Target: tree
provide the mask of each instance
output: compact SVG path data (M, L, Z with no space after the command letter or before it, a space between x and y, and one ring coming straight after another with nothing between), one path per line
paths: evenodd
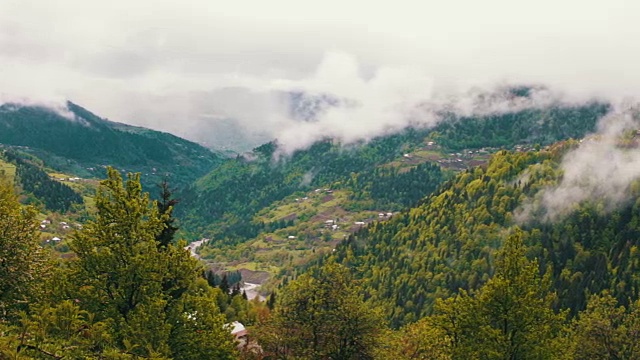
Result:
M36 213L35 208L20 205L11 185L0 177L0 321L15 317L18 310L24 310L37 294L36 291L41 281L40 277L46 273L46 256L39 244L37 232Z
M369 307L363 300L361 295L347 268L332 261L323 266L299 277L281 291L273 315L258 334L258 340L266 353L279 358L298 357L320 359L371 359L378 342L378 336L383 328L383 323L380 310Z
M209 292L204 291L198 282L201 269L196 261L183 249L184 243L159 248L157 238L165 227L169 214L161 214L157 204L150 202L148 194L142 192L139 174L129 174L127 181L123 183L121 176L115 169L108 168L108 179L102 181L95 200L97 211L95 220L85 225L83 230L72 237L71 247L78 257L71 264L71 277L76 287L73 292L83 310L95 315L97 321L108 321L113 325L111 335L119 347L134 355L146 357L154 356L180 358L194 358L192 354L199 354L197 358L207 358L206 353L212 353L211 344L216 345L215 357L221 359L232 358L235 352L230 334L223 330L224 319ZM209 334L208 343L199 346L192 340L202 333ZM179 345L186 342L192 345L188 348ZM197 329L192 335L187 329Z
M433 317L426 317L412 324L407 325L398 331L388 330L383 339L382 344L376 354L376 359L386 360L387 359L410 360L451 360L451 340L447 335L444 329L435 324Z
M158 242L158 246L165 248L171 243L173 242L175 234L180 228L174 225L176 220L172 215L174 207L179 203L179 200L172 197L174 190L170 187L167 179L165 178L158 186L160 190L160 199L157 203L159 213L166 216L164 220L164 227L160 233L155 237Z
M575 324L575 336L576 348L575 359L580 360L585 359L640 359L640 348L638 344L640 337L640 301L633 302L628 309L623 306L618 306L617 300L605 291L602 295L595 295L590 298L586 310L580 313Z
M506 240L498 256L495 275L475 294L469 294L462 292L454 299L438 302L436 309L438 313L437 320L452 340L452 358L505 359L562 359L568 356L568 339L565 335L564 321L567 312L555 313L552 306L556 295L550 291L550 274L541 277L538 262L529 260L525 257L526 249L523 242L524 233L517 228Z
M30 315L23 313L17 326L3 330L3 338L0 342L0 359L34 359L91 358L98 353L109 359L108 352L117 353L117 349L112 346L112 339L109 335L109 324L104 322L95 322L93 316L87 312L82 310L70 300L66 300L52 306L36 305ZM124 358L130 358L119 354Z

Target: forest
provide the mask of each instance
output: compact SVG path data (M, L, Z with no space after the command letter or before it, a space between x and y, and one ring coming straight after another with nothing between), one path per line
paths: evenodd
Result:
M8 149L2 156L15 167L14 183L0 179L0 359L521 359L639 359L640 291L638 248L640 237L640 183L636 179L625 191L625 201L613 209L596 200L576 204L567 215L549 222L536 211L526 221L518 216L524 205L539 202L539 191L562 182L564 156L581 145L578 139L592 131L608 106L595 103L584 106L536 110L506 115L458 119L432 129L413 129L347 148L328 139L281 159L276 142L268 143L247 154L225 161L184 191L175 189L166 178L148 194L141 173L123 174L110 166L92 201L93 213L67 236L70 251L62 256L43 244L38 230L40 210L64 212L83 200L71 187L52 179L30 153ZM229 249L261 233L291 228L303 221L296 217L257 222L263 208L317 188L341 193L351 211L390 209L393 215L358 228L327 252L309 250L313 256L304 263L288 264L265 301L249 300L241 288L241 271L221 271L191 257L182 235L201 231L214 239L207 246ZM411 154L435 154L429 142L437 143L442 153L474 148L481 137L496 150L486 162L457 171L432 161L414 162ZM231 334L229 325L237 320L248 328L248 338L238 343ZM625 139L618 145L632 151L635 140ZM521 130L528 125L537 130L527 133ZM473 130L456 129L463 124Z
M51 179L51 177L38 166L32 163L26 155L11 151L4 151L3 156L7 160L16 165L16 182L28 193L34 194L32 198L34 202L42 202L46 210L64 213L71 209L72 204L83 204L83 198L66 184Z
M373 209L387 207L401 209L413 204L426 195L448 177L437 168L426 164L407 173L379 168L409 151L424 145L426 140L436 140L443 152L465 149L490 147L510 149L517 145L548 145L560 140L582 137L595 130L597 121L609 111L608 104L595 102L576 106L558 105L544 109L534 109L491 116L456 117L449 115L450 119L433 128L408 128L399 133L376 138L366 143L344 146L329 139L315 143L307 149L297 151L289 156L279 155L277 142L267 143L248 153L226 161L181 192L179 197L190 206L177 210L176 216L182 219L185 229L214 239L218 245L238 244L254 237L263 230L262 225L252 221L257 212L272 203L296 192L327 186L349 189L370 202L358 205Z
M125 181L115 169L109 168L107 178L102 182L95 199L97 211L94 218L72 236L70 243L74 257L60 259L42 247L39 239L35 208L20 204L10 183L0 181L0 359L236 359L239 355L227 324L238 319L250 325L257 317L257 313L264 305L257 303L251 305L239 291L226 292L208 283L203 267L184 250L185 243L168 239L175 231L165 232L172 227L172 206L150 200L149 194L142 191L139 174L131 174Z
M212 169L222 161L222 156L202 146L170 134L113 122L102 118L74 103L67 102L66 107L67 113L63 114L42 106L22 106L9 103L0 105L0 143L7 147L18 147L22 151L28 151L43 160L50 167L62 172L69 172L82 177L103 177L105 165L110 165L125 172L140 172L147 175L141 181L148 192L165 177L169 176L174 185L185 186Z
M157 203L142 191L139 175L132 174L125 180L112 168L96 193L97 214L72 236L71 245L75 257L63 260L54 258L38 244L34 208L20 204L10 183L0 187L0 229L2 233L0 291L1 326L0 349L1 359L144 359L603 359L640 357L636 344L639 331L638 313L637 248L640 201L629 201L623 208L607 213L595 204L585 204L560 222L516 224L512 212L540 187L559 178L558 160L578 142L568 141L538 151L497 153L489 164L457 174L414 207L383 223L374 223L354 234L329 255L320 256L298 275L285 279L264 303L248 300L233 283L240 279L236 272L223 276L205 271L174 238L173 206L179 206L166 185ZM251 329L248 345L239 348L224 325L236 320L241 320ZM630 198L638 199L640 186L630 187Z
M257 328L259 342L271 358L374 359L638 359L640 352L636 345L640 328L638 309L637 251L640 219L639 182L634 183L628 190L629 200L618 210L608 211L597 203L583 203L566 218L554 223L535 221L519 224L512 215L518 206L544 186L552 184L560 178L559 159L578 142L568 141L539 151L523 152L498 152L488 165L460 173L415 207L383 223L375 223L353 235L331 254L321 258L304 273L276 291L279 297L271 317Z

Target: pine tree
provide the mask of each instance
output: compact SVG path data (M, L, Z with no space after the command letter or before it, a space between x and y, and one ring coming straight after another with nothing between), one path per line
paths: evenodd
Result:
M224 273L222 277L222 279L219 286L223 293L225 294L229 294L230 292L230 285L229 285L227 273Z
M517 228L506 240L498 256L495 275L477 293L469 295L464 291L456 298L446 301L440 301L437 306L439 323L452 340L452 353L454 358L500 359L510 360L523 359L562 359L568 356L568 339L565 335L564 321L567 312L556 313L553 309L555 294L550 291L550 274L541 277L538 262L529 260L525 257L526 249L523 241L524 233Z
M269 296L267 300L267 307L272 311L276 303L277 295L275 289Z
M174 208L179 202L179 200L172 197L174 190L170 187L167 179L165 178L158 186L160 190L160 199L157 203L158 211L161 214L166 216L164 220L164 227L160 233L156 237L159 247L166 248L169 244L173 242L175 234L179 229L175 224L176 219L172 216Z
M112 324L112 335L118 347L137 356L148 357L156 356L179 358L193 358L192 353L200 354L198 358L206 358L205 352L211 352L214 343L216 348L216 358L225 359L234 357L234 347L230 334L223 329L224 317L215 305L215 301L204 279L200 279L201 268L183 247L183 243L176 246L169 244L164 248L158 248L156 238L160 234L169 215L160 213L157 205L151 202L148 194L143 193L138 174L130 174L124 184L117 170L108 168L108 179L102 181L95 201L97 213L94 221L87 224L72 239L71 246L77 257L71 264L72 283L76 286L74 294L83 310L94 315L96 320ZM207 341L202 341L202 334L207 334Z

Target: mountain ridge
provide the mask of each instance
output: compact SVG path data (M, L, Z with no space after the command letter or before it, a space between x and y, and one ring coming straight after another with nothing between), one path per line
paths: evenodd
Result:
M184 187L222 162L223 156L200 145L171 134L103 119L82 107L68 101L63 112L44 106L31 106L11 104L0 105L0 143L10 146L25 147L43 160L50 167L88 177L104 177L104 166L112 165L122 172L140 172L146 175L144 185L149 190L154 183L159 183L164 177L168 177L173 186Z

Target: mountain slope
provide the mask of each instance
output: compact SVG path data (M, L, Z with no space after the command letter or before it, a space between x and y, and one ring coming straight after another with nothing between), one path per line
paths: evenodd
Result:
M159 182L166 174L173 185L184 186L209 171L222 161L220 156L201 146L169 134L113 122L100 118L78 105L68 102L65 109L58 111L43 107L6 104L0 106L0 144L27 147L50 167L84 176L104 177L104 166L110 165L124 171L143 172L146 187Z
M559 162L562 154L576 143L569 142L546 150L517 153L503 152L496 154L488 165L463 172L446 184L416 207L396 215L387 222L374 224L355 234L336 249L335 258L355 270L371 299L387 306L392 324L396 326L412 322L430 313L436 299L448 297L462 289L475 290L485 283L493 274L495 253L512 227L517 226L512 213L541 188L556 183L561 177ZM554 288L558 295L556 307L571 309L574 313L585 308L588 295L608 289L623 305L640 294L640 281L636 275L640 268L637 258L637 250L640 243L640 195L637 184L629 189L628 200L619 210L606 213L598 202L581 204L570 216L555 223L532 222L523 224L525 242L529 245L530 256L536 258L541 269L551 268Z
M261 229L251 222L257 212L273 203L297 192L305 192L318 187L349 188L359 193L368 192L382 198L385 191L377 185L395 186L399 182L409 184L422 181L417 171L410 176L403 175L409 168L395 172L376 168L388 166L392 167L421 158L421 162L441 160L440 165L459 170L465 166L455 166L452 162L462 162L469 152L449 154L450 158L444 159L446 152L464 149L476 149L487 146L512 148L520 144L546 144L571 137L581 137L594 130L597 122L608 110L608 104L591 103L580 106L558 106L546 109L534 109L505 114L480 117L453 118L432 129L408 129L402 133L375 139L366 144L344 147L329 140L318 142L308 149L295 152L288 158L274 161L277 143L264 144L245 156L229 160L196 182L194 186L181 196L191 209L182 211L180 215L191 230L197 229L218 241L226 240L237 243L257 235ZM387 196L388 207L398 209L408 205L427 195L428 191L412 195L394 204ZM374 202L369 208L374 209L381 202ZM526 132L527 128L538 129L530 133ZM429 145L437 140L437 148ZM415 150L421 150L414 155L424 155L411 157ZM471 132L458 130L471 128ZM390 193L398 193L398 188Z

